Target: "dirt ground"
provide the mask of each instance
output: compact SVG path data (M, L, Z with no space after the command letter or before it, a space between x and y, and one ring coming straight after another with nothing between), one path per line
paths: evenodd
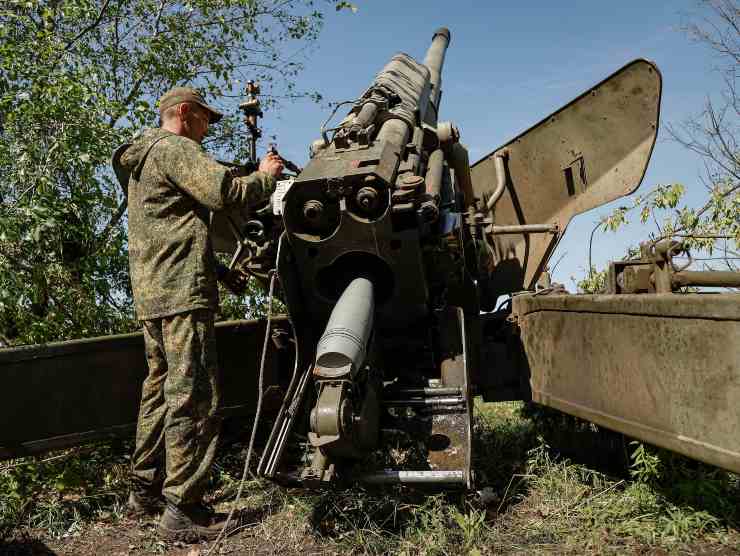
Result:
M4 556L87 556L96 555L127 556L155 554L170 556L206 556L212 546L207 543L188 545L180 543L166 543L158 539L155 520L138 520L124 519L114 524L102 522L93 523L60 539L47 539L43 531L26 531L0 544L0 553ZM255 524L249 524L226 540L214 553L220 555L281 555L332 556L348 553L347 547L336 543L333 539L322 538L306 526L297 526L296 520L289 516L277 514ZM729 556L740 554L734 549L711 543L699 542L669 550L637 544L626 543L619 551L594 547L578 553L599 554L625 554L659 556L682 554ZM544 545L540 544L505 553L526 554L573 554L573 547L568 545L559 546L551 540ZM501 554L500 547L483 545L470 554ZM368 553L360 546L354 546L349 552L357 554ZM452 554L448 548L440 554ZM464 554L463 548L459 547L457 554Z
M11 556L87 556L96 555L127 556L157 554L172 556L198 556L207 554L212 545L205 543L189 545L181 543L166 543L160 540L156 528L156 520L138 520L125 519L115 523L94 523L64 538L56 539L46 538L43 531L30 531L20 534L0 545L0 554ZM282 534L277 534L276 529L281 525L275 522L278 516L273 516L262 523L248 525L224 541L214 554L251 555L329 555L340 554L339 551L320 546L306 531L284 530ZM271 530L266 536L265 527Z
M223 453L214 469L213 484L204 501L220 512L239 508L241 528L212 553L220 555L290 555L389 554L405 556L468 556L557 554L620 555L740 555L740 490L737 477L706 469L704 479L698 480L696 464L682 464L690 474L689 486L705 488L692 498L680 499L665 485L651 485L631 480L626 473L614 474L601 460L579 463L552 452L530 418L524 416L518 405L481 406L476 431L478 442L474 463L480 481L489 492L487 498L474 491L435 493L393 488L376 491L357 488L317 492L286 488L259 479L246 482L242 498L233 499L244 460L238 449ZM0 543L0 555L161 555L178 556L206 556L213 544L165 543L159 539L156 518L136 520L125 516L128 464L113 451L88 470L97 474L105 472L113 476L114 496L95 498L86 490L89 499L102 501L98 510L84 514L83 498L67 495L55 498L53 505L36 494L20 520Z

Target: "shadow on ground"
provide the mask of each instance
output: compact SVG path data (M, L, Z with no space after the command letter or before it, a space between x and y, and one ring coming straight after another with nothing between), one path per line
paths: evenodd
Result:
M37 539L30 538L26 535L22 535L12 539L0 540L0 554L7 556L55 556L59 553L53 551L43 542Z

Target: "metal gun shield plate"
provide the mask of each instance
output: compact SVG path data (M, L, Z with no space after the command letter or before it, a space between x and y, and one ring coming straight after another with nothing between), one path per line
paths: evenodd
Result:
M505 155L506 187L492 214L495 225L554 224L562 231L560 235L514 235L494 239L495 258L490 279L499 294L532 288L570 220L574 216L633 192L642 181L657 134L662 83L660 72L653 63L643 60L635 60L514 139L472 165L471 174L475 196L486 202L493 192L497 179L494 157L501 154Z

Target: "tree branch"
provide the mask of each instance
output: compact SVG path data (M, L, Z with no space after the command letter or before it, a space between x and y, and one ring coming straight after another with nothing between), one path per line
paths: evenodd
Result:
M71 46L86 34L96 28L101 22L111 0L104 0L103 4L98 15L95 20L76 35L69 41L67 42L63 48L64 51L69 50Z
M33 273L34 269L33 267L9 254L1 249L0 250L0 255L6 259L19 270L29 273Z
M107 243L109 235L114 227L119 223L126 211L127 207L127 200L125 197L118 206L116 211L104 228L98 236L95 247L91 252L91 255L96 253Z
M126 107L137 97L139 93L144 80L146 76L146 72L142 71L141 75L135 80L122 104ZM156 18L154 24L154 31L150 38L154 38L158 36L160 32L160 27L161 19L168 0L161 0ZM111 115L109 127L114 127L120 118L120 116Z

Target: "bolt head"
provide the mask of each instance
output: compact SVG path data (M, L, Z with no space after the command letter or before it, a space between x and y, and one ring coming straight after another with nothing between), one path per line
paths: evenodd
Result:
M357 203L365 210L371 210L377 206L379 200L379 196L378 192L375 188L371 187L362 187L358 192L356 198Z
M415 175L411 175L403 178L400 185L401 189L411 190L415 190L420 188L424 183L424 178L421 176Z

